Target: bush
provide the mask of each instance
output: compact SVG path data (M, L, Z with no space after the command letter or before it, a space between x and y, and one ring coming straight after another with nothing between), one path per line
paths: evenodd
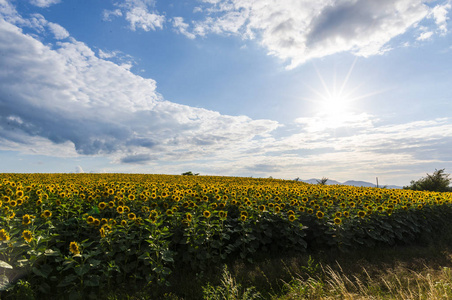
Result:
M404 187L404 189L409 189L419 191L426 191L445 192L452 191L452 187L449 187L451 180L449 177L451 175L444 173L445 169L441 169L439 170L435 169L435 172L431 175L427 173L427 177L424 177L416 181L411 181L409 186Z

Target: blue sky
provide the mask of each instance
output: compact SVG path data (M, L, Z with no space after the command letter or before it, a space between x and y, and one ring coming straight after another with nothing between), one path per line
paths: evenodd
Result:
M190 170L201 174L305 179L326 177L340 181L354 179L374 182L377 176L380 184L408 185L410 181L442 168L452 173L452 76L451 1L297 0L118 0L89 1L60 0L0 0L0 172L112 172L178 174Z

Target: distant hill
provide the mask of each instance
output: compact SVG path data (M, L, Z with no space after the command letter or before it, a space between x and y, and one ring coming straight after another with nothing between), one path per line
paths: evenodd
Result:
M328 179L326 183L328 185L336 185L334 184L340 185L344 185L360 187L376 187L376 185L372 183L363 181L349 180L347 181L342 183L335 180ZM320 181L320 179L319 179L314 178L306 180L298 179L300 181L311 184L318 184L318 181ZM402 187L401 186L391 185L382 185L379 187L384 187L390 189L402 189Z

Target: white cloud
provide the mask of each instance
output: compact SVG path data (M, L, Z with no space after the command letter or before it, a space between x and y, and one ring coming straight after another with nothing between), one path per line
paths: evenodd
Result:
M103 13L103 20L106 21L112 21L112 16L117 17L122 16L122 13L120 9L115 9L117 10L104 10Z
M130 29L134 31L141 29L145 31L156 30L156 28L162 29L166 19L165 16L160 14L156 11L151 9L155 6L155 0L124 0L126 1L116 2L115 5L120 8L113 10L103 10L103 21L112 21L112 16L117 17L124 16L129 23Z
M69 37L70 36L68 32L65 28L58 24L50 22L48 22L47 25L54 35L55 38L58 39L64 39Z
M439 5L432 9L421 0L384 0L380 1L368 0L346 0L338 1L322 0L318 1L302 0L288 0L284 1L274 0L203 0L205 7L201 10L211 13L203 20L193 21L192 33L199 36L203 36L210 33L225 34L236 34L245 39L256 39L273 55L289 62L288 68L293 68L311 59L346 51L365 57L384 53L390 50L389 42L395 37L405 33L427 17L432 14L441 30L445 30L446 13L450 5Z
M430 39L433 34L433 32L429 31L427 32L425 32L421 33L417 39L417 40L422 41Z
M30 0L30 3L36 6L41 7L43 8L48 7L52 5L57 4L61 2L61 0Z
M441 34L443 34L447 33L447 20L449 19L447 16L448 12L451 8L451 3L447 3L443 5L436 5L432 10L432 15L434 19L436 24L440 30Z
M245 116L229 116L213 111L176 104L165 100L156 92L156 81L132 74L126 67L98 58L92 50L84 44L73 39L48 46L21 31L17 26L0 19L0 52L8 54L0 57L0 148L47 155L65 156L78 155L106 155L119 162L127 163L172 160L196 159L232 148L237 148L258 136L265 136L278 126L278 122L267 120L253 120Z
M129 21L131 29L134 31L138 28L142 29L145 31L155 30L157 28L162 28L165 20L164 16L153 13L149 13L146 8L138 7L134 7L128 11L127 10L126 16L126 20Z
M194 39L196 36L193 34L188 32L187 30L190 24L184 23L184 19L181 17L174 17L172 20L173 27L175 28L178 33L182 34L191 39Z

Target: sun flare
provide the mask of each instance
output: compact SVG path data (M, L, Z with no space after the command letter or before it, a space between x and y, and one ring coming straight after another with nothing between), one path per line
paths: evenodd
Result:
M328 129L336 129L342 127L355 127L360 126L369 122L369 115L363 112L358 113L355 105L358 100L371 96L373 94L363 95L359 95L357 91L359 87L355 87L351 89L347 87L350 77L356 61L356 59L351 66L347 74L343 79L341 85L337 85L336 76L334 72L334 79L333 83L327 84L324 78L316 68L316 71L323 89L315 89L308 86L315 96L308 100L313 104L314 110L314 115L306 118L301 118L297 119L298 123L303 123L307 125L306 129L309 131L320 131Z

